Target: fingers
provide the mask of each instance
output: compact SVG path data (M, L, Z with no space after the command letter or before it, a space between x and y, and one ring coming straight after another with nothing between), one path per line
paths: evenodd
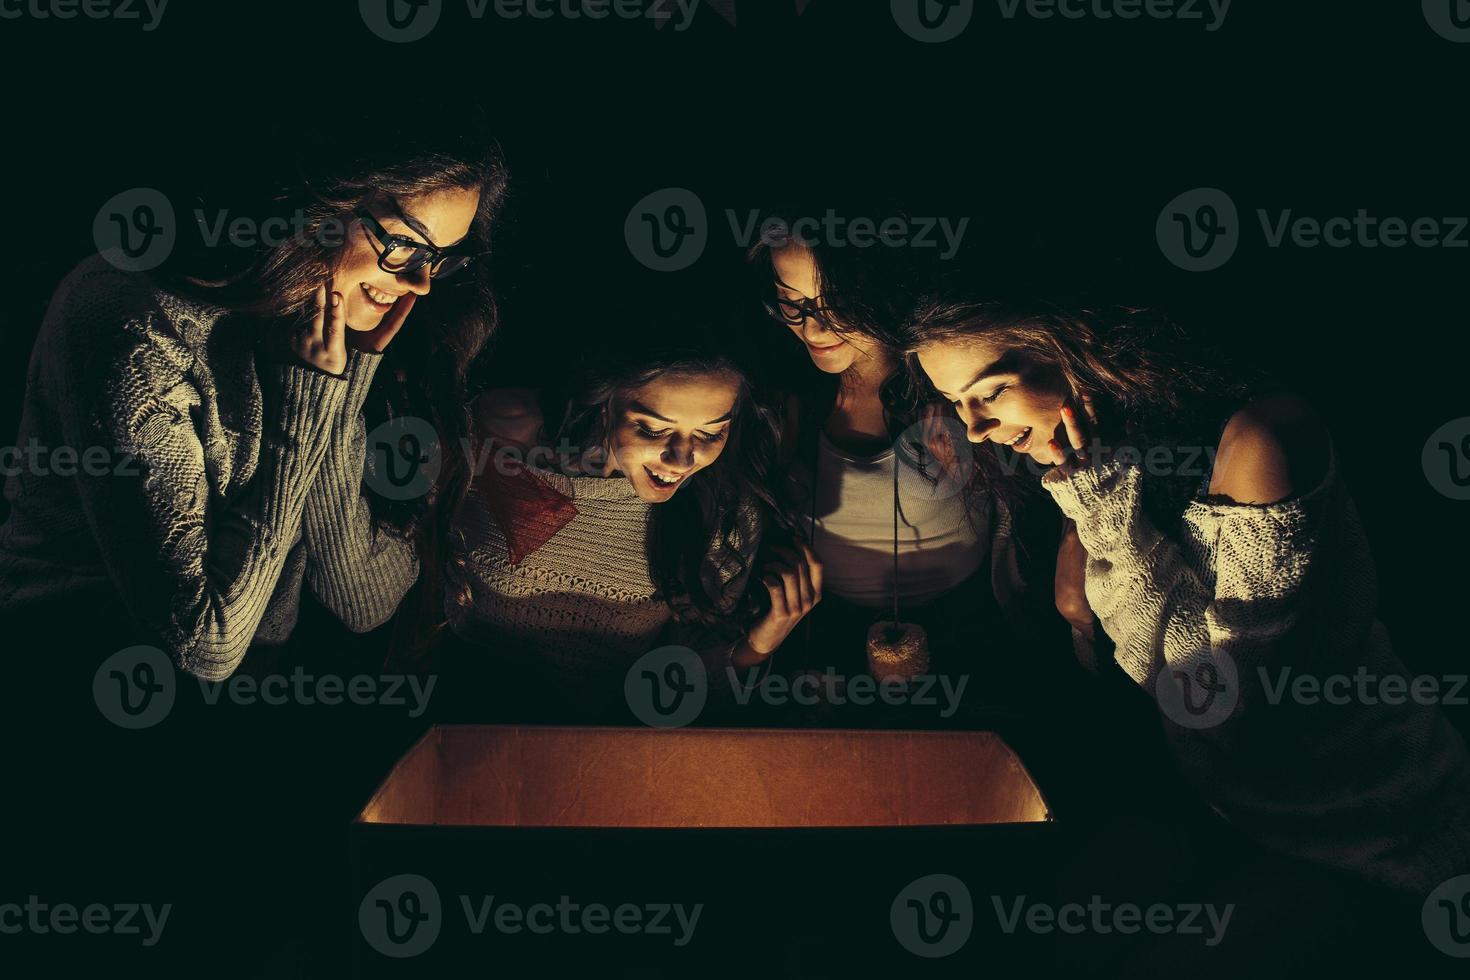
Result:
M322 332L322 343L327 355L328 363L337 367L338 372L346 366L345 328L345 304L344 297L333 289L333 282L329 279L325 289L329 296L324 328Z
M814 602L820 602L823 592L823 585L824 569L814 550L806 542L798 541L798 546L801 550L809 570L814 596Z
M375 332L376 347L379 351L383 350L403 325L414 306L418 295L409 291L399 298Z
M810 610L820 599L820 584L821 566L814 552L805 543L797 541L800 552L785 546L773 546L772 550L783 559L783 563L775 567L795 588L793 611Z
M323 284L316 289L314 296L314 307L313 317L309 324L311 340L319 340L324 334L326 312L329 300L329 293L328 284Z
M779 574L768 572L762 578L763 584L767 590L771 601L771 614L783 617L789 616L789 610L784 582Z
M1077 415L1076 409L1072 406L1068 405L1062 407L1062 416L1067 436L1072 448L1080 458L1085 458L1085 436Z

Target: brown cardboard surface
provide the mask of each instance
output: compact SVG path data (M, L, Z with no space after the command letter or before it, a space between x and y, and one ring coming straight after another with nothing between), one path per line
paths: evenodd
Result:
M680 827L771 828L926 826L1043 822L1051 816L1039 789L1009 746L996 733L840 730L589 728L496 726L440 726L431 730L400 760L356 820L361 824L439 826L675 828Z

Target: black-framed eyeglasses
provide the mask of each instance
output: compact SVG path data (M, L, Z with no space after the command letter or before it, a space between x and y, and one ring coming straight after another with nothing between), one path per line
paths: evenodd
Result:
M775 319L790 326L798 326L808 319L813 319L830 328L835 322L830 307L821 304L820 300L804 299L797 301L778 296L766 298L763 304L767 312Z
M429 265L431 278L443 279L461 270L470 263L475 256L470 252L444 249L401 235L389 233L370 212L362 207L353 211L379 245L378 264L384 271L397 275L410 275Z

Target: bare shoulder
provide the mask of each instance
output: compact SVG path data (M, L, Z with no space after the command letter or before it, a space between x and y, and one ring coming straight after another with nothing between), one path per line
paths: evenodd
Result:
M1329 453L1329 431L1309 403L1296 394L1284 393L1266 396L1247 405L1232 415L1221 437L1209 493L1213 496L1222 496L1243 504L1273 504L1314 489L1326 475Z
M473 401L473 412L477 433L482 438L525 448L533 447L538 443L543 421L538 391L525 388L487 389Z

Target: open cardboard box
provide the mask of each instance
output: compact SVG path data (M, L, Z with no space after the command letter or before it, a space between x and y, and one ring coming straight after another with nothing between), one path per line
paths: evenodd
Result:
M365 937L359 948L359 972L374 975L434 975L461 963L654 968L678 971L771 968L771 942L800 957L815 938L826 970L843 957L862 970L884 956L897 956L897 967L918 962L894 942L890 916L895 895L921 876L944 872L977 887L1033 890L1052 818L1047 802L1013 750L994 732L441 726L431 730L398 762L353 823L357 915L372 918L401 899L372 892L395 876L415 875L432 882L443 923L432 945L406 958L388 954ZM554 904L560 898L602 904L676 902L704 908L694 940L678 947L652 936L533 935L472 928L472 915L491 895L497 903ZM764 936L751 947L751 928Z
M990 732L743 730L439 726L429 731L394 768L357 819L362 824L453 827L710 828L806 828L1016 824L1049 821L1048 804L1018 758L999 736Z

